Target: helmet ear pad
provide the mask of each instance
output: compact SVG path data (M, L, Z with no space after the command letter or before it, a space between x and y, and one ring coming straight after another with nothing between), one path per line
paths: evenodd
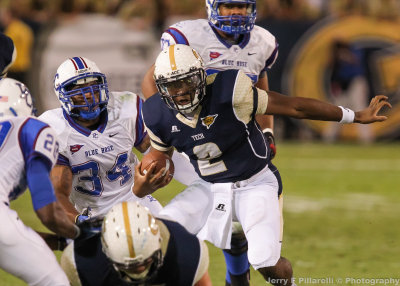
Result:
M132 202L124 202L114 205L104 218L102 228L101 239L103 251L113 264L114 268L123 276L127 276L136 281L140 281L144 282L154 278L163 261L163 256L161 250L161 236L159 227L155 219L146 207L142 206L138 201ZM147 261L151 261L146 270L141 273L134 273L135 267L145 264Z
M165 48L158 56L155 63L154 77L157 88L162 98L169 108L174 109L182 113L191 113L197 108L204 98L205 94L206 80L206 74L204 68L204 62L198 53L192 48L186 45L176 44ZM176 98L183 95L190 94L190 103L181 103L177 102ZM180 93L176 88L171 88L179 85L183 87Z
M73 57L63 62L57 70L54 80L54 90L57 97L60 102L62 107L67 114L73 117L79 117L84 120L90 120L98 117L102 111L107 108L109 97L108 84L105 75L100 70L95 63L90 60L83 57ZM85 103L79 105L75 104L73 98L75 96L80 96L83 98L89 98L89 100L85 100Z
M30 116L35 115L36 111L33 102L33 98L28 88L22 83L16 80L9 78L2 78L0 81L0 117L13 116Z
M255 24L256 18L256 0L205 0L206 4L206 8L209 22L214 28L228 34L238 35L243 34L249 33L253 28ZM225 16L220 15L219 8L221 4L247 4L247 11L246 16L239 17Z

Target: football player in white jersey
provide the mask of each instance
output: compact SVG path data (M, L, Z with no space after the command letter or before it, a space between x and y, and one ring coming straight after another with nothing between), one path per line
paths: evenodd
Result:
M60 141L59 155L56 165L52 171L51 176L58 198L67 212L70 219L76 222L84 220L90 217L104 216L114 204L123 201L139 200L155 214L162 208L155 198L148 196L142 199L137 198L131 190L134 179L134 167L138 164L138 159L132 151L133 147L142 152L148 149L149 141L141 116L141 110L142 102L138 96L130 92L109 92L106 77L92 60L81 57L74 57L66 60L58 68L54 80L54 86L55 92L61 104L60 108L47 111L39 117L53 127L56 131ZM166 178L151 177L143 176L145 183L158 184ZM138 184L143 183L140 179Z
M205 63L205 69L208 75L229 69L239 69L249 76L256 87L265 90L269 89L268 83L267 70L271 68L275 62L278 55L278 44L274 36L267 30L255 24L256 16L256 0L204 0L207 9L208 19L202 19L182 21L170 26L161 36L161 48L174 44L182 44L189 45L199 52ZM246 252L247 243L239 225L235 225L235 231L233 237L232 250L223 252L227 263L226 284L230 285L233 279L232 285L247 285L249 265ZM275 156L276 150L273 132L273 115L258 115L257 120L270 146L269 161ZM152 76L154 72L153 67L146 75L142 87L145 95L157 93ZM150 88L150 92L144 92ZM178 174L179 170L174 173Z
M54 255L40 236L32 229L24 225L15 211L9 208L10 201L17 199L29 187L35 212L45 226L59 235L69 238L76 238L79 234L79 228L67 219L66 215L56 198L50 178L49 173L56 161L58 153L59 142L53 129L43 122L33 117L33 104L31 94L25 85L18 81L8 78L2 78L0 82L0 213L1 220L0 237L0 268L20 278L30 285L69 285L69 281L60 267Z

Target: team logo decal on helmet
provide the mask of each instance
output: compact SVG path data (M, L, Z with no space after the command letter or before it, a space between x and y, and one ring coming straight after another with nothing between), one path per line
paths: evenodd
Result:
M230 34L242 34L249 33L253 28L255 23L256 17L256 0L205 0L209 23L215 28L223 32ZM219 4L243 4L247 5L247 12L245 16L236 15L224 16L220 15L219 8Z
M28 88L22 83L16 80L9 78L2 78L0 81L0 117L11 116L28 116L35 115L35 109L33 105L33 99Z
M71 116L76 118L79 117L85 120L97 118L103 110L107 108L109 97L108 85L105 75L100 70L95 63L83 57L73 57L63 62L57 70L54 80L54 90L65 112Z
M204 69L204 64L202 59L198 53L193 49L186 45L177 44L165 48L159 55L156 60L155 65L154 78L158 90L166 104L171 108L183 113L189 113L195 110L205 96L206 76ZM175 99L180 96L184 96L186 95L190 95L190 102L179 105Z

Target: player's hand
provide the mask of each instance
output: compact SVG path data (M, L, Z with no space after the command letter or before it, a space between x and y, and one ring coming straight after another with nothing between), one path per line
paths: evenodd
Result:
M379 116L377 115L381 109L385 106L389 108L392 108L391 104L387 101L388 97L383 95L379 95L372 98L369 105L366 109L356 112L355 111L355 115L354 122L357 123L367 124L375 122L379 122L387 120L387 116Z
M141 198L147 195L151 194L158 189L163 187L169 183L173 179L173 175L168 172L170 171L165 171L165 168L160 169L156 174L155 171L156 163L154 162L151 164L146 173L142 175L140 172L141 164L141 161L136 167L135 165L134 184L132 190L135 195Z
M275 157L276 153L276 149L275 140L273 134L270 132L268 131L263 133L265 138L267 141L269 145L269 155L268 153L269 160L271 160Z
M93 218L90 218L79 223L77 223L78 228L79 226L80 232L79 239L86 239L91 237L101 232L102 224L104 218L102 217L97 217Z
M77 215L75 218L75 222L76 224L81 223L86 220L90 219L91 215L91 207L89 207L83 211L82 214Z

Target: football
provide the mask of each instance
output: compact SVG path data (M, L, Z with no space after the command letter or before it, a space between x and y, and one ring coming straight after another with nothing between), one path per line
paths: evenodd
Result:
M172 159L166 154L162 152L152 149L151 151L144 155L141 161L142 163L140 170L142 174L146 174L148 169L149 169L152 162L156 162L156 165L154 173L156 173L160 170L165 167L165 172L162 174L165 175L166 171L169 170L172 177L174 174L174 165Z

